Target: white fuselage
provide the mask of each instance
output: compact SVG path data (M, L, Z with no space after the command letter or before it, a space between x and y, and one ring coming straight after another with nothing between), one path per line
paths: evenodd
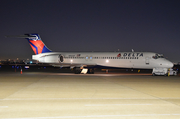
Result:
M162 57L156 58L153 57L156 55L157 55L157 53L149 52L51 52L49 53L43 53L35 55L32 56L32 59L37 60L40 62L45 63L49 63L54 65L55 66L71 66L78 67L92 65L94 66L97 65L109 67L124 68L132 68L145 69L162 68L171 68L173 67L173 63Z

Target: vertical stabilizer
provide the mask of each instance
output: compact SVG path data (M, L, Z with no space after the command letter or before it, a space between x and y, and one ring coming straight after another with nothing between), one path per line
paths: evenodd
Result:
M51 49L50 51L42 41L39 35L34 33L32 34L25 34L27 37L26 38L28 41L35 54L37 54L51 52Z

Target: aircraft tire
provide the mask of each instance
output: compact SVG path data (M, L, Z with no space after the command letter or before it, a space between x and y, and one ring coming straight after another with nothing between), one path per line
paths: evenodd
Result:
M81 70L75 70L75 74L80 74L81 72Z
M88 74L94 74L94 69L89 69L88 72Z
M75 74L80 74L82 70L78 68L75 68L74 71Z

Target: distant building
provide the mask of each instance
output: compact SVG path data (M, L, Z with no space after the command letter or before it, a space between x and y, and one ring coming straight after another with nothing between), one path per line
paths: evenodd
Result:
M27 59L27 61L26 59L24 63L27 64L38 64L40 63L36 60L31 60Z

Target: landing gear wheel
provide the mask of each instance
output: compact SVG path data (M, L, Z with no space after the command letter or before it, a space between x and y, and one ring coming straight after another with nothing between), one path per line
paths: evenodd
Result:
M74 68L74 73L76 74L80 74L82 70L79 68Z
M81 72L81 70L75 70L75 74L80 74Z
M94 74L94 69L88 69L88 74Z

